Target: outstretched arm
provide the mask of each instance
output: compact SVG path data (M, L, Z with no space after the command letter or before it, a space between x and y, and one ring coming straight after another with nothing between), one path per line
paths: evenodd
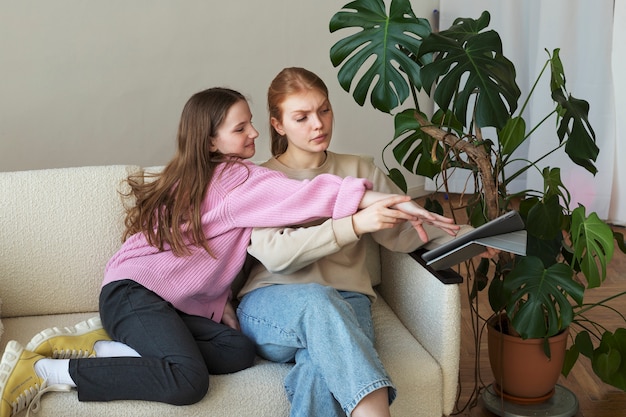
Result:
M297 271L327 256L339 251L343 246L357 241L358 237L353 230L351 216L336 220L328 219L323 223L315 226L284 228L257 228L253 230L250 244L247 252L261 262L269 272L281 274L289 274Z
M375 191L371 190L367 190L364 194L359 205L359 209L363 209L368 207L380 201L393 196L402 197L402 201L410 201L412 197L405 195L397 194Z
M402 221L407 220L411 222L424 243L430 239L422 224L428 224L440 228L448 234L452 236L456 235L461 226L455 225L453 219L445 217L429 211L425 209L412 200L410 196L384 193L373 191L367 191L361 201L361 205L366 209L372 206L379 210L380 217L377 219L369 218L373 220L386 223L388 227L380 227L375 230L364 230L370 232L392 227ZM355 231L360 234L362 233L357 229L355 224ZM375 226L372 223L368 226ZM363 227L368 227L364 223ZM395 209L396 213L391 212Z
M414 222L418 220L417 216L395 208L396 205L410 201L410 197L401 195L386 194L386 197L377 201L365 208L359 211L352 216L352 222L355 233L360 236L366 233L371 233L386 229L390 229L401 223L408 221ZM384 195L382 192L377 194Z

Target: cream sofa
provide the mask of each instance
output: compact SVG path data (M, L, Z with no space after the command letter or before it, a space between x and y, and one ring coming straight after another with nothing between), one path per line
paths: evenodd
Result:
M105 263L120 245L123 226L123 209L118 191L127 174L143 169L136 166L99 166L0 173L0 298L2 302L0 348L2 353L7 342L13 338L25 345L35 333L52 326L68 326L97 314L99 289ZM391 409L394 417L440 416L451 414L456 397L460 346L460 298L458 284L443 284L439 278L455 280L459 277L450 272L436 275L408 255L392 253L371 242L369 259L379 297L373 308L377 347L382 360L398 388L398 396ZM211 376L209 392L200 403L182 407L152 402L130 401L79 403L76 392L46 394L42 399L38 417L104 416L269 417L289 416L289 407L282 381L290 365L272 363L259 359L252 368L231 375Z

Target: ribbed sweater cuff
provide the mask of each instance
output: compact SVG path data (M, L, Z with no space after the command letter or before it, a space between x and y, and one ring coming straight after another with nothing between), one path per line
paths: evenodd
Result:
M360 178L346 177L342 182L338 193L332 217L333 219L337 219L354 214L358 210L360 202L366 190L372 189L373 185L369 180Z

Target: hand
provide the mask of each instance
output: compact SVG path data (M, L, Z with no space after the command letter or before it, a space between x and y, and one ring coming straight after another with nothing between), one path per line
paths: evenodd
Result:
M230 301L228 301L225 306L222 318L221 323L231 328L236 330L240 330L240 326L238 320L235 310Z
M378 201L364 209L359 211L352 216L353 227L356 233L360 236L366 233L370 233L385 229L393 228L396 225L405 221L414 221L418 219L415 216L408 214L403 211L392 208L394 206L407 201L407 197L400 195L394 195Z
M428 242L429 238L422 224L429 224L441 229L451 236L456 236L461 226L454 224L453 219L442 216L427 210L411 200L397 204L394 208L416 217L416 220L411 221L423 242Z
M490 247L486 247L487 250L479 255L482 258L493 258L498 254L502 251L501 250Z

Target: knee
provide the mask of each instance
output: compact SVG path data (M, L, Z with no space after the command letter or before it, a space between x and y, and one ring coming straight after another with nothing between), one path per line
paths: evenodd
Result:
M209 375L208 371L201 372L194 370L191 372L186 372L182 375L181 375L178 383L168 391L168 396L162 399L162 401L169 404L178 406L195 404L203 399L207 394L209 387Z
M204 384L200 386L196 386L195 389L189 390L185 390L185 392L181 392L170 404L180 406L185 405L189 405L197 403L201 401L206 395L208 391L209 386L209 382L208 377Z
M240 368L239 370L247 369L253 365L256 357L256 347L255 343L246 336L242 334L242 338L246 341L242 341Z
M209 371L212 374L225 374L237 372L251 367L254 363L256 356L256 345L247 336L240 332L231 334L229 339L228 350L223 352L218 362L214 360L210 362Z

